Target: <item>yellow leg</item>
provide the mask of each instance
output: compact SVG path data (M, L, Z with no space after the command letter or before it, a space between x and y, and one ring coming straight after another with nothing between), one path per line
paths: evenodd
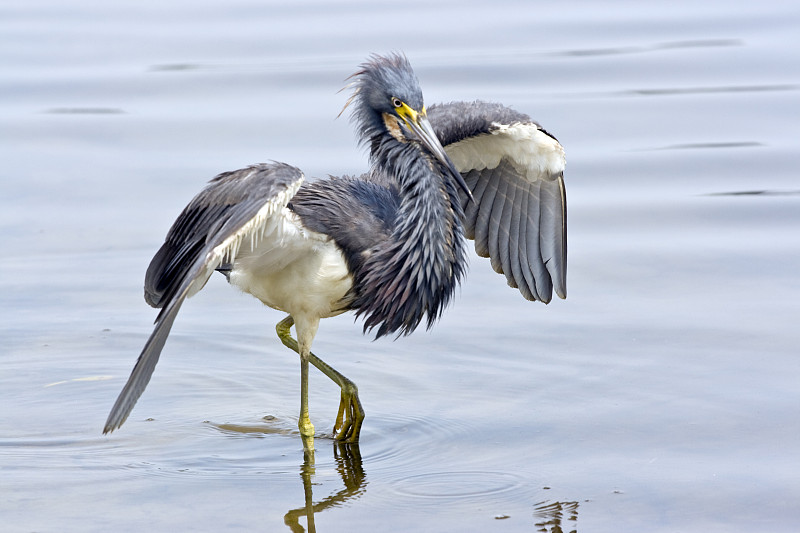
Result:
M309 363L307 355L300 353L301 363L301 402L300 415L298 425L306 452L311 458L313 463L314 441L315 429L310 420L308 402L308 383Z
M365 416L363 408L359 399L357 385L308 350L305 360L305 367L306 377L302 376L304 359L298 343L291 335L290 329L294 323L293 317L289 316L277 324L276 329L278 335L284 345L301 355L301 424L303 423L303 406L305 405L305 412L306 420L308 415L307 408L307 371L309 362L341 387L341 399L336 421L333 430L335 439L339 441L353 443L358 441L361 427ZM308 425L311 426L313 436L313 427L308 419ZM302 387L306 386L305 393Z

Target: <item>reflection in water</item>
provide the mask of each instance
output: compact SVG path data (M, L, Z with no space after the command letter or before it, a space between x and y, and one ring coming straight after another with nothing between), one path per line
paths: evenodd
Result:
M535 523L536 531L544 533L564 533L565 529L562 525L562 521L571 522L566 529L569 533L577 533L577 528L578 502L552 502L544 501L535 505L535 517L539 520Z
M305 506L288 511L284 517L284 523L295 533L307 531L299 524L300 517L305 516L309 533L316 533L314 515L331 507L337 506L348 500L355 499L364 493L366 485L366 477L363 469L362 460L358 444L333 443L334 456L339 474L345 487L333 494L328 496L317 503L313 503L312 481L315 471L313 453L306 453L304 462L300 469L305 495Z
M289 435L300 434L296 427L287 425L285 420L281 420L271 415L266 415L262 420L270 425L256 424L248 425L225 423L220 424L207 421L206 422L225 433L245 435L250 434L261 434L265 435L270 434Z

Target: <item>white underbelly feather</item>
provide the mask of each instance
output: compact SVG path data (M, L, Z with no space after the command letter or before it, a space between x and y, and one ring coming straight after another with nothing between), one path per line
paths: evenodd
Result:
M262 235L251 247L249 242L244 242L234 261L229 280L231 284L254 296L270 307L295 315L308 314L323 318L342 313L341 302L352 286L352 279L341 251L334 241L325 235L307 230L301 226L298 217L286 208L280 217L274 217Z

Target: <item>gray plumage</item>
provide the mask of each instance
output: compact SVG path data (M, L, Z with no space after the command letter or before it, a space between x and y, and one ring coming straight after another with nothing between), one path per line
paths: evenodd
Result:
M299 170L286 164L277 163L269 165L255 165L241 170L219 174L190 203L179 216L169 232L164 244L154 257L147 271L145 283L145 299L151 306L162 309L156 318L154 330L148 339L127 382L110 413L104 429L105 434L122 425L148 383L178 312L184 300L204 286L214 268L221 263L225 252L214 254L214 250L233 237L266 206L273 206L275 210L280 209L283 196L287 200L302 183L302 176Z
M374 56L351 78L353 94L348 102L359 141L369 149L370 172L358 177L332 178L304 183L301 171L283 163L262 164L218 175L184 208L146 271L145 298L150 305L161 308L152 333L107 420L104 433L122 425L149 381L176 315L185 298L201 289L215 269L223 272L232 284L292 316L299 343L292 347L322 370L323 363L309 352L319 319L352 310L364 320L364 331L376 330L376 336L411 334L424 319L428 328L439 318L465 273L466 257L465 237L475 240L475 250L528 299L549 302L554 288L559 297L566 296L566 201L563 182L563 148L527 116L498 104L459 102L433 106L426 112L418 81L404 55ZM343 406L347 379L333 371L343 389ZM348 436L357 441L360 418Z
M525 299L550 302L554 288L560 298L566 298L567 231L566 198L562 169L533 169L516 160L511 153L506 153L495 168L470 168L460 169L473 195L474 203L461 194L461 200L465 210L464 229L467 238L474 239L476 252L482 257L489 257L494 271L505 274L510 287L519 288ZM503 129L515 125L540 132L544 140L551 139L555 148L561 149L556 139L528 116L496 103L474 102L456 102L431 106L427 114L446 151L453 157L454 146L463 141L476 142L502 133Z

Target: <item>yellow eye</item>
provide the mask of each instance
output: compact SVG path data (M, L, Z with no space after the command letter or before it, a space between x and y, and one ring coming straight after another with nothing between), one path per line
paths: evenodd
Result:
M398 108L402 107L403 103L399 98L395 97L393 97L391 101L392 101L392 105L396 108Z

